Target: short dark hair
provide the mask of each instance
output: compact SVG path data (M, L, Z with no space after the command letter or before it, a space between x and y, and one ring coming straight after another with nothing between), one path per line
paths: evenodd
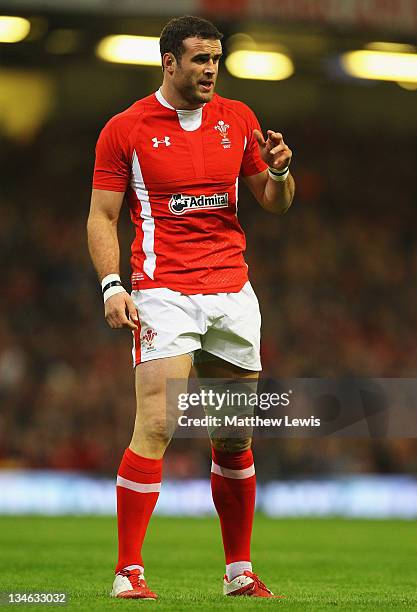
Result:
M171 52L179 63L184 51L183 41L188 38L195 37L202 39L222 40L223 34L209 21L199 17L186 15L178 18L171 19L164 27L161 33L160 40L160 46L161 60L165 53Z

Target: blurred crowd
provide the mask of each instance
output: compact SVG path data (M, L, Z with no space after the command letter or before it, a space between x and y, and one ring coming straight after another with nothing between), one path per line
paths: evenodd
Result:
M311 118L285 128L286 138L294 151L293 171L297 184L294 206L283 218L265 213L241 186L239 215L247 236L250 277L260 301L263 318L262 350L264 374L273 377L319 377L358 376L403 378L415 376L417 345L417 242L415 238L415 151L411 135L351 131L320 118ZM94 146L101 125L64 125L54 121L31 142L0 142L1 184L0 225L0 258L3 266L0 305L0 466L85 470L113 475L130 438L135 410L129 331L111 331L104 321L101 293L87 252L85 227L89 202ZM258 475L266 479L352 473L417 473L417 444L414 438L390 440L324 439L255 440ZM175 440L166 457L165 476L174 478L207 477L209 470L209 445L206 439ZM120 223L124 279L129 275L128 250L133 234L126 209Z

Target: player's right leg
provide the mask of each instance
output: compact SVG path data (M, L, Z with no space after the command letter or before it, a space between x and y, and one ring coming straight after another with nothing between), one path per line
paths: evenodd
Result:
M161 485L162 458L173 434L179 406L168 400L166 392L166 383L168 379L180 379L184 381L184 393L187 389L187 381L192 364L190 356L186 354L158 359L138 364L135 371L137 408L135 425L131 443L124 453L117 476L117 507L119 552L115 579L111 595L115 597L129 598L156 599L156 595L148 589L143 577L144 568L141 550L148 524L158 498Z

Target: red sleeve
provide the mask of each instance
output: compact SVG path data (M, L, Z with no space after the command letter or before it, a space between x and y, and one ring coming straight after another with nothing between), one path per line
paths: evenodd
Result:
M98 189L120 192L125 192L127 187L130 175L130 167L128 145L129 124L121 118L116 116L107 123L101 132L96 147L96 155L93 179L93 188Z
M257 174L266 170L268 166L262 159L260 155L258 142L256 140L253 135L253 130L256 129L262 131L255 115L251 109L244 104L245 111L244 118L246 119L247 129L247 142L242 161L240 174L243 176L249 176Z

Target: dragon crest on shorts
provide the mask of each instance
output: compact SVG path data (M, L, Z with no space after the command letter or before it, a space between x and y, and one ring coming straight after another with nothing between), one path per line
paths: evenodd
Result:
M148 328L141 337L141 342L142 346L144 346L147 351L154 349L154 342L156 335L157 337L157 332L151 328Z

